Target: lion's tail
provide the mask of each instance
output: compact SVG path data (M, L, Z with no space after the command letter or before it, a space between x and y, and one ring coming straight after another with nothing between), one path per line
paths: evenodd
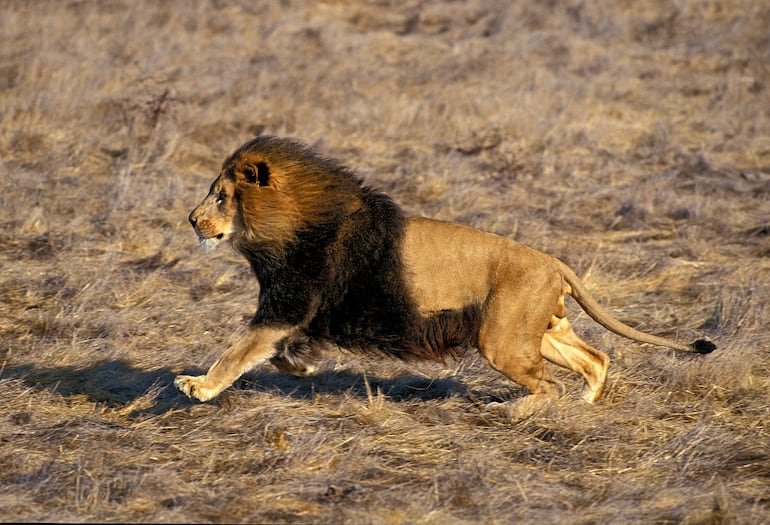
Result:
M699 339L688 345L642 332L631 327L616 319L595 300L577 276L568 266L559 262L562 275L571 288L569 293L590 317L607 329L624 337L641 342L672 348L678 350L706 354L716 350L716 345L707 339Z

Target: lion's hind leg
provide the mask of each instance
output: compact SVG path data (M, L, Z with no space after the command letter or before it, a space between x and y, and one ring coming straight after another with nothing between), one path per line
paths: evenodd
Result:
M559 398L562 393L562 386L548 371L541 351L542 327L547 323L549 311L544 308L538 309L533 305L521 301L518 297L518 290L509 291L504 289L498 289L486 306L486 313L479 332L478 348L483 358L495 369L511 380L528 389L530 395L516 402L517 405L536 407L548 401Z
M554 315L543 337L541 344L541 353L545 359L582 375L586 382L586 387L582 398L592 404L600 398L604 389L610 357L582 340L573 331L566 317L559 317Z
M300 377L312 375L316 370L315 366L306 362L303 360L290 358L285 354L279 354L270 359L270 362L278 369L283 372Z
M283 372L291 374L300 377L305 377L313 374L316 370L316 366L311 363L319 357L319 347L322 344L304 335L294 335L296 336L286 338L276 344L277 352L270 360L273 365Z

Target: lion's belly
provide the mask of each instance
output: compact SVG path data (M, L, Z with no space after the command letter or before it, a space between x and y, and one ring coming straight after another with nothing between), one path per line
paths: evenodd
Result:
M422 218L410 218L407 223L403 246L403 256L408 284L420 311L424 315L445 310L459 310L470 305L483 305L496 280L495 271L502 256L510 250L512 244L509 240L465 226Z

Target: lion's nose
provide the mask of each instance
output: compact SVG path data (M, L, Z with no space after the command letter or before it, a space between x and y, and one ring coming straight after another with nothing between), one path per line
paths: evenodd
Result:
M189 216L188 219L192 226L195 227L196 227L197 222L197 218L195 216L195 210L193 210Z

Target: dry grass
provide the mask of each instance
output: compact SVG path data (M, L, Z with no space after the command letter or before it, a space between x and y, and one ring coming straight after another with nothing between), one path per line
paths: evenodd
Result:
M0 519L7 521L234 521L312 523L761 523L770 513L770 361L766 319L770 296L770 7L754 0L656 2L420 1L392 2L57 2L6 0L0 4L0 393ZM209 258L200 253L186 219L229 151L261 131L299 138L359 169L367 181L391 192L410 212L463 222L526 242L565 259L620 318L647 331L688 340L702 332L719 342L718 353L693 359L619 340L580 314L576 329L613 357L607 396L595 407L580 403L578 378L560 372L570 391L564 399L522 422L480 408L481 403L523 395L473 356L456 365L406 365L329 354L318 377L300 381L261 367L209 405L191 403L170 386L175 373L206 368L253 310L257 289L244 263L231 253Z

